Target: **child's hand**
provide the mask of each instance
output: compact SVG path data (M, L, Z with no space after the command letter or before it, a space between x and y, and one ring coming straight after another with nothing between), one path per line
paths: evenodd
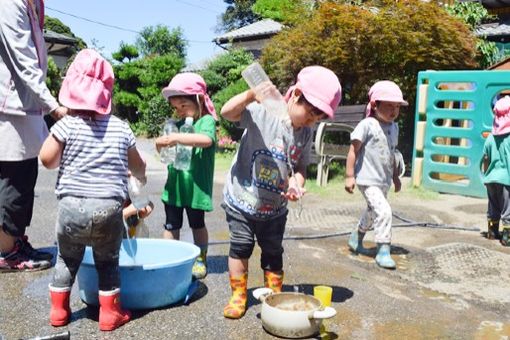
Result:
M355 178L350 176L345 178L345 189L347 192L352 194L354 192L355 184Z
M153 210L154 206L153 202L151 200L148 205L143 208L139 210L138 211L138 217L140 218L144 218L150 215Z
M296 201L306 193L306 189L304 187L300 187L298 188L293 186L289 186L287 192L281 194L285 197L285 198L291 201Z
M254 90L255 96L255 100L260 103L265 99L273 96L278 93L279 93L278 90L275 85L270 82L271 81L265 81L267 82L260 83Z
M397 175L393 180L393 181L395 188L395 192L399 192L401 189L401 181L399 177Z
M158 149L162 147L173 146L174 146L178 143L176 133L171 133L173 134L158 137L155 142Z

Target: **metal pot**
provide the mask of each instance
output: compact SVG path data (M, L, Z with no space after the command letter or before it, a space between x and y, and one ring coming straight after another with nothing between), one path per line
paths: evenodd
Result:
M282 293L274 293L270 288L259 288L253 291L253 296L262 302L261 317L263 327L268 332L279 337L294 338L301 338L313 336L319 333L321 324L323 319L331 318L336 315L336 310L330 307L322 308L321 303L318 299L312 296L299 293L286 292Z

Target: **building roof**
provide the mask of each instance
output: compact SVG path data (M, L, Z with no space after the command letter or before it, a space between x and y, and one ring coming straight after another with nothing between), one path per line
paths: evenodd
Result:
M489 9L497 8L510 7L510 0L459 0L459 2L478 2L482 4L485 7Z
M274 35L278 33L283 29L283 25L271 19L265 19L226 33L213 39L213 41L219 44L239 41L254 40Z
M48 50L48 54L56 54L54 55L63 54L70 54L65 52L67 52L68 48L75 46L78 41L77 39L66 35L54 32L50 30L44 30L44 37Z
M499 22L493 23L483 24L479 26L475 29L475 34L478 36L485 36L490 37L505 36L510 35L510 19L506 19Z

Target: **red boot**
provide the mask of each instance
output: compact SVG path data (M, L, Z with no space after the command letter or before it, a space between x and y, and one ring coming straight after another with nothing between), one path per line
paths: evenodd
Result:
M50 324L55 327L66 326L69 322L71 311L69 305L70 294L71 292L71 287L60 288L49 285L50 298L51 302L50 317Z
M100 304L99 319L99 327L101 331L110 331L115 329L126 323L130 320L131 314L128 310L122 310L120 302L120 289L116 289L111 291L99 291L99 300Z

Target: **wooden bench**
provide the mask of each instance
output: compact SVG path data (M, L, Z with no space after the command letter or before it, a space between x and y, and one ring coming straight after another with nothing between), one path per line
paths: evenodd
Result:
M317 185L324 186L328 183L329 168L332 160L337 159L346 160L350 144L350 134L359 121L364 118L366 105L351 105L349 106L341 106L335 111L334 118L329 120L320 122L316 127L314 144L312 148L312 155L311 159L317 163ZM343 134L342 140L346 143L336 144L325 142L325 138L328 133ZM316 156L314 160L313 154Z

